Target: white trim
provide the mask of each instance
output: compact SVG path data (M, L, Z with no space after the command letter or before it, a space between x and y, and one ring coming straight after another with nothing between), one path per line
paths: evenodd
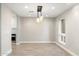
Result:
M16 45L20 45L22 43L56 43L52 41L21 41L18 43L16 43Z
M62 41L60 39L59 42L60 43L64 45L65 45L67 44Z
M11 49L5 53L2 53L1 56L7 56L13 51Z
M77 56L75 53L66 48L60 44L56 42L56 46L57 45L61 48L67 52L71 55L73 56Z

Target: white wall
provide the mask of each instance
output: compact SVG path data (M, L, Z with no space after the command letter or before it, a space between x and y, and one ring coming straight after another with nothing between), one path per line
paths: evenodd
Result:
M0 56L1 54L1 3L0 5Z
M33 41L37 42L35 41L39 42L37 41L41 42L39 41L50 42L48 41L52 42L50 41L55 41L55 27L54 22L55 24L55 19L51 18L44 18L43 22L39 23L36 22L36 18L20 18L20 37L19 42L24 42Z
M16 34L17 30L17 15L13 14L12 23L12 34Z
M5 55L11 52L12 48L11 43L11 34L12 26L12 22L14 14L5 4L2 4L1 7L1 55Z
M19 43L21 34L21 32L20 29L21 31L20 24L21 26L20 21L20 17L18 15L17 20L17 24L16 35L16 43Z
M66 22L66 45L62 45L65 47L78 55L79 55L79 5L76 5L76 6L66 12L57 18L57 23L58 25L58 21L62 18L64 18ZM57 27L57 29L58 29L58 28Z

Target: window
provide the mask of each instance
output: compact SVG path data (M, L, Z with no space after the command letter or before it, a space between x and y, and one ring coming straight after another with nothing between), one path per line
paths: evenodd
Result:
M65 20L63 19L62 18L59 22L59 42L65 45L66 42L65 37Z
M63 18L61 21L61 32L64 33L65 33L65 20Z

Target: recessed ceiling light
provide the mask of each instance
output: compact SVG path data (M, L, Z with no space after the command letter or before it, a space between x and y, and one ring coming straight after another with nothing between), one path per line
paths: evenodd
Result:
M28 6L25 6L25 8L28 8Z
M52 9L54 10L55 8L53 5Z
M70 5L70 3L66 3L66 5Z
M45 16L48 17L48 15Z

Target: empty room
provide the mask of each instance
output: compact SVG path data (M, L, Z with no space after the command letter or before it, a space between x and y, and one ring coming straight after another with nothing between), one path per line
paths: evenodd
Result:
M0 3L0 55L3 56L78 56L79 54L79 27L78 29L79 25L79 4L77 3Z

